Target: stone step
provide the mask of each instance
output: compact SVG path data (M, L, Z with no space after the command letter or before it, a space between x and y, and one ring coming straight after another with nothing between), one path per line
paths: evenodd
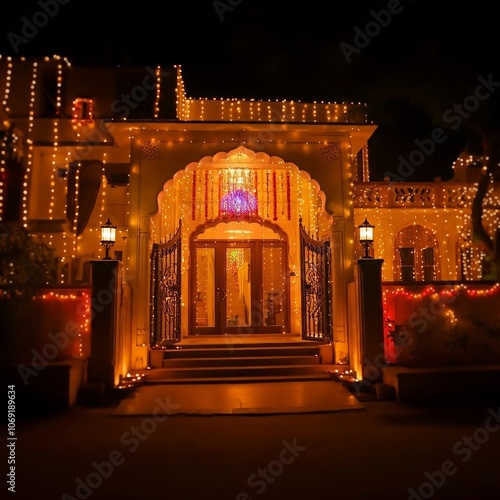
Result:
M208 367L248 366L256 366L269 365L275 366L286 365L315 365L320 364L321 360L320 356L316 354L315 355L289 356L249 356L245 357L235 356L191 358L191 357L168 358L163 360L163 368L185 368Z
M273 346L257 346L253 345L223 346L219 345L213 346L178 346L174 348L161 350L163 353L163 359L183 358L230 357L245 357L256 356L260 357L265 356L275 357L280 356L313 356L319 353L319 346L315 345L301 345Z
M165 380L172 379L196 379L220 377L222 378L247 377L268 377L285 376L324 375L328 373L325 365L317 364L309 364L307 365L272 365L250 366L222 366L167 368L160 368L153 371L148 371L145 379L145 383L160 383Z
M145 384L171 385L184 384L204 384L251 383L284 382L301 381L332 381L331 377L327 372L323 373L319 372L314 374L277 375L255 376L256 375L246 376L229 376L225 373L223 376L207 377L203 377L197 378L193 376L182 378L158 378L144 381Z

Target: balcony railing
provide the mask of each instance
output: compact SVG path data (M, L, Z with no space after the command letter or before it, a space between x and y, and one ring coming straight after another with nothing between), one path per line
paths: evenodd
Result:
M471 206L477 189L477 184L473 183L443 182L415 183L385 182L363 182L354 184L353 195L355 207L394 208L466 208ZM484 208L499 208L500 185L492 186L484 202Z

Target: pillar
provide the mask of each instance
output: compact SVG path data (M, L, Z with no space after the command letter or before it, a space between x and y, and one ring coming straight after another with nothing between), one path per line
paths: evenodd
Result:
M355 280L357 285L359 306L360 343L361 377L365 382L375 383L382 381L382 370L386 365L384 347L383 305L382 286L382 269L383 259L369 258L362 258L357 261Z
M115 387L115 336L118 320L117 315L120 298L120 260L111 260L92 261L91 266L91 351L88 366L88 375L87 380L89 384L102 386L107 393Z

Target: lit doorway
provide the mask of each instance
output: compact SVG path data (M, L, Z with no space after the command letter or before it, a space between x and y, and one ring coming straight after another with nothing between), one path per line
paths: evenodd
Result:
M226 236L231 234L231 240L210 239L216 232L208 231L193 241L191 248L191 272L190 333L196 335L240 334L263 333L283 333L289 331L289 284L287 266L287 244L280 235L266 228L273 239L251 239L257 234L249 228L242 231L249 231L247 239L234 239L237 234L230 224L220 224L217 229L219 236L222 230Z

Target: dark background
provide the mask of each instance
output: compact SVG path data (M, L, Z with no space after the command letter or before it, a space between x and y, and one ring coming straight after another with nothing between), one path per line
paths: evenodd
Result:
M426 2L401 0L399 12L348 62L340 47L342 41L354 46L355 29L365 31L366 24L374 19L372 12L388 9L389 1L340 3L323 1L292 3L287 1L231 0L192 2L153 2L145 0L128 5L123 2L67 0L36 34L17 46L17 54L11 42L13 34L22 36L23 24L41 10L41 2L5 3L0 7L0 53L4 55L42 56L56 54L68 57L73 65L182 65L187 94L192 97L214 97L368 103L368 119L379 126L369 143L372 180L381 180L386 172L397 172L401 154L405 159L416 148L415 141L428 138L436 127L445 127L447 141L435 146L435 150L405 181L433 180L437 175L446 180L452 177L451 164L466 147L472 152L480 152L478 137L464 122L453 131L443 120L443 114L475 92L480 75L500 82L498 51L500 46L497 30L498 21L493 0ZM491 128L498 126L499 91L495 91L483 102L473 116Z

